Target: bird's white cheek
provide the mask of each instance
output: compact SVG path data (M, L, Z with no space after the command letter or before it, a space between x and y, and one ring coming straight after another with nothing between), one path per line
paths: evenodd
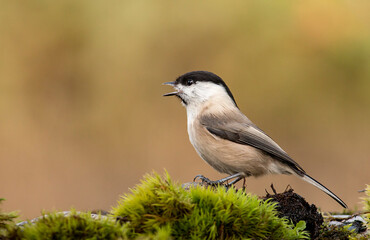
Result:
M188 88L183 88L179 91L181 91L185 98L190 98L192 95L192 90Z

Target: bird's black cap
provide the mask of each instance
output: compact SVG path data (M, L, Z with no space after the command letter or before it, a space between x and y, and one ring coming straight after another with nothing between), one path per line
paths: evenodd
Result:
M230 90L223 80L222 79L222 78L211 72L205 71L194 71L183 74L176 79L175 84L189 85L189 81L194 83L199 82L210 82L223 86L228 94L235 104L237 106L236 102Z

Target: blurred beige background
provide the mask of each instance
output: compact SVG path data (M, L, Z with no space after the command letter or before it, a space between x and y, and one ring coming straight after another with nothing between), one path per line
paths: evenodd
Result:
M109 209L122 194L139 182L143 175L154 170L162 174L165 168L177 182L189 182L196 175L201 173L213 179L223 177L199 158L188 141L185 110L175 98L163 98L162 94L172 90L160 84L191 70L208 70L220 75L232 90L241 110L275 140L311 175L332 190L353 208L359 204L360 190L370 183L370 1L244 1L108 1L35 1L2 1L0 9L0 197L7 199L1 207L5 211L19 210L22 218L37 217L42 210L66 210L73 206L80 210ZM248 178L248 191L262 195L272 182L280 192L289 184L300 194L326 211L342 209L338 204L319 190L297 178L286 176Z

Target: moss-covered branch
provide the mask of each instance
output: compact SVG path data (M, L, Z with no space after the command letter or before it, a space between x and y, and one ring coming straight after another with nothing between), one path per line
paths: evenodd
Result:
M276 205L281 202L274 202L270 200L265 201L253 195L232 188L227 190L223 187L211 188L196 186L186 190L179 184L172 181L167 173L163 178L157 174L146 175L144 180L127 194L122 197L108 215L95 217L90 213L83 213L73 210L67 213L48 213L34 221L22 225L14 223L15 213L5 214L0 211L0 240L7 239L308 239L308 233L304 230L306 225L304 221L295 220L296 224L284 217L279 217ZM331 239L334 235L342 239L366 239L365 235L357 236L346 227L337 228L325 225L318 239ZM365 211L370 211L370 189L368 186L367 191L368 196L365 200Z

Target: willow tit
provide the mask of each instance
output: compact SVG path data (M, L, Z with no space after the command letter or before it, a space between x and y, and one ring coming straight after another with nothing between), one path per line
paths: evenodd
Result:
M176 91L163 95L166 96L174 96L178 97L186 108L187 114L187 126L190 141L201 158L218 171L231 176L215 181L211 181L201 175L196 176L210 184L217 185L232 179L230 185L235 183L250 176L260 176L268 174L292 174L310 183L323 191L345 208L347 207L345 203L332 192L320 183L311 177L276 143L266 134L252 122L240 111L230 90L222 79L218 76L210 72L204 71L194 71L185 74L177 78L176 81L163 83L174 87Z

